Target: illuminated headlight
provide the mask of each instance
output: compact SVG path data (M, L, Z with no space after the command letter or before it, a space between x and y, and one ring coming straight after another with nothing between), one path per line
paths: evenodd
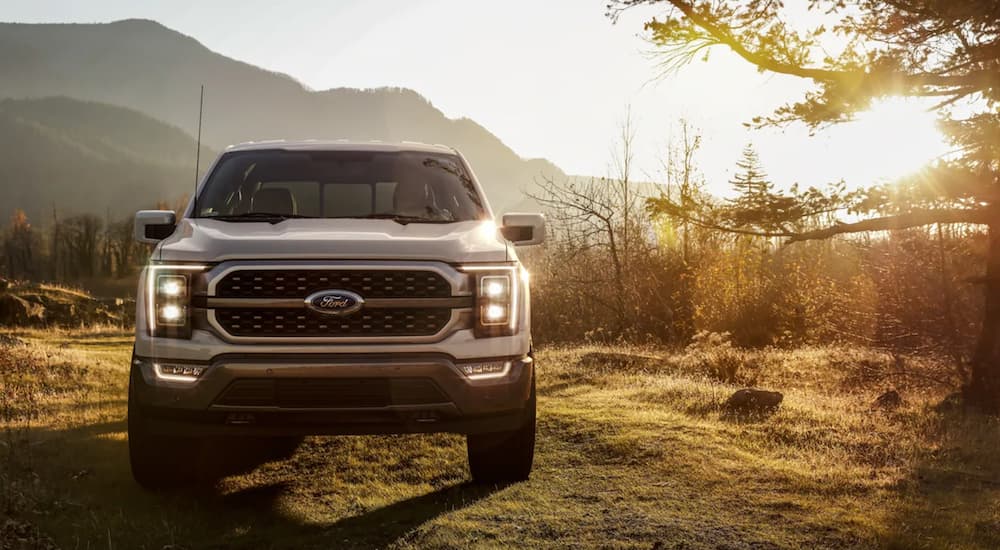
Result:
M199 365L164 364L158 363L154 363L154 372L157 378L164 380L176 382L195 382L207 369L207 367Z
M497 304L489 304L484 306L483 305L482 321L484 325L506 324L508 317L508 311L506 306Z
M182 338L189 338L191 333L191 318L190 311L192 294L191 289L192 272L203 271L205 266L176 265L178 266L152 265L149 268L146 300L148 305L147 318L151 335L159 337Z
M481 295L490 299L503 299L508 297L510 292L510 277L506 275L495 276L497 275L490 275L481 277Z
M174 304L165 304L157 308L158 312L158 321L161 325L170 326L182 326L186 321L186 307Z
M498 378L504 376L509 372L511 365L510 361L492 361L486 362L468 363L459 365L463 373L471 379Z
M477 337L504 336L514 334L517 328L518 305L520 289L517 266L470 266L464 269L474 274L477 300L475 333Z
M157 295L165 297L172 297L179 298L187 295L188 280L186 275L157 275Z

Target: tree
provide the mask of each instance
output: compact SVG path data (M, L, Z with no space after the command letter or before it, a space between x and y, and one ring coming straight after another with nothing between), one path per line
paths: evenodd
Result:
M113 257L112 263L114 274L118 277L123 277L129 275L133 272L140 255L140 246L135 242L133 234L133 218L126 218L116 222L109 223L107 231L108 246Z
M67 279L78 280L94 276L98 265L102 222L100 218L91 214L83 214L67 218L63 223L60 231L65 254Z
M672 137L666 151L667 157L664 167L666 178L666 197L671 198L672 190L677 189L678 204L687 209L692 208L703 199L704 178L695 166L695 157L701 146L702 136L699 129L692 126L687 120L682 118L679 122L679 131L677 135ZM681 223L683 260L686 265L691 262L691 240L690 223L682 218Z
M624 330L633 325L630 318L635 312L638 301L623 299L633 293L631 282L633 263L648 253L649 244L641 232L641 218L644 214L635 182L631 179L635 134L629 114L620 127L620 133L612 163L610 176L605 178L567 178L560 180L545 178L538 182L539 192L527 194L544 207L553 223L557 238L572 256L595 250L608 259L610 270L591 271L578 280L579 292L605 307L614 317L618 330ZM609 284L617 299L606 299L594 291L596 285Z
M737 225L743 227L753 227L762 230L772 230L782 226L783 221L789 221L786 210L795 205L794 201L775 193L773 183L768 179L757 153L751 144L746 144L736 165L737 171L730 183L738 193L737 198L729 202L724 214Z
M23 210L17 209L11 217L4 240L4 247L8 275L14 278L30 278L36 274L35 258L33 253L36 237L27 216Z
M740 195L736 202L752 202L772 192L773 184L768 180L761 164L757 153L752 144L747 144L743 150L741 156L736 165L737 171L730 183Z
M984 277L985 315L964 393L969 402L991 412L1000 412L1000 111L1000 4L992 0L809 0L810 22L795 26L782 2L770 0L729 1L651 0L616 0L610 6L609 15L615 19L622 10L638 4L662 4L667 9L663 17L652 18L644 25L650 39L663 53L666 68L675 68L705 55L714 47L726 48L762 71L810 79L815 85L804 97L752 121L755 126L802 122L814 129L851 119L854 113L869 107L874 100L890 96L933 98L944 129L959 148L958 154L928 168L918 177L849 194L835 192L824 194L814 189L784 197L784 208L766 227L748 228L723 212L694 214L662 199L650 203L652 211L687 218L696 223L721 230L787 238L788 242L822 239L848 233L900 229L932 224L978 224L987 226L990 241ZM836 221L824 227L809 227L799 222L816 218L817 214L847 209L868 218L848 223Z

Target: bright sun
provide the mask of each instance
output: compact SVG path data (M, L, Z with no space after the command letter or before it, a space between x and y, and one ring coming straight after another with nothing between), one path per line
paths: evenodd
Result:
M846 125L844 138L852 140L852 147L855 151L854 160L858 169L872 179L894 179L913 172L948 152L949 146L937 127L935 114L926 110L927 106L910 99L894 98L877 102L867 111L858 114L855 121Z

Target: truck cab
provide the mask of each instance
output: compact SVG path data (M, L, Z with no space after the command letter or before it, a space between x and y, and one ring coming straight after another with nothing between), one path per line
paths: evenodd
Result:
M503 482L527 479L531 471L535 433L535 365L532 351L529 278L514 249L544 241L545 219L539 214L507 214L497 221L466 159L452 148L433 145L307 141L251 143L228 148L209 169L180 220L172 211L142 211L136 214L135 239L153 245L151 259L140 275L128 409L129 450L133 476L144 487L162 487L190 481L199 449L207 438L254 437L286 445L308 435L450 432L466 435L470 471L476 481Z

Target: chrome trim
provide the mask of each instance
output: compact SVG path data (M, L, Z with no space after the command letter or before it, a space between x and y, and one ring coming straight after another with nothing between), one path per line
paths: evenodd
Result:
M258 269L281 270L395 270L428 271L438 273L451 285L452 299L460 297L472 298L472 279L468 274L442 262L432 261L337 260L319 261L267 261L235 260L220 263L206 273L207 287L207 303L211 304L218 300L232 301L237 299L216 297L215 293L219 282L232 272ZM464 305L464 307L453 307L451 317L442 329L433 335L413 336L289 337L255 337L230 335L219 323L214 309L207 309L207 322L222 339L232 343L313 344L338 343L348 344L413 343L431 343L441 341L457 330L471 327L474 319L472 305ZM367 299L364 307L408 307L397 305L404 300L392 299ZM245 299L270 304L270 306L255 305L254 307L285 307L286 299ZM305 307L303 300L297 297L294 307ZM391 300L394 305L385 305ZM423 303L413 308L428 305Z
M441 330L434 334L417 336L408 335L402 336L301 337L258 337L236 336L232 335L225 330L218 321L214 310L208 310L207 320L210 325L224 340L234 343L257 343L302 344L347 343L371 344L386 343L430 343L442 340L456 330L463 328L463 324L471 326L473 309L453 309L449 320Z
M457 296L459 297L441 298L408 298L404 299L388 298L370 299L365 302L365 307L375 309L406 308L430 308L469 309L473 308L475 304L474 299L470 296Z
M362 309L365 304L365 299L357 293L350 291L336 289L338 290L321 290L313 293L304 298L303 305L307 308L322 315L342 317L350 315ZM331 295L339 299L347 298L353 302L351 305L343 309L329 309L322 305L318 305L315 303L318 298L325 298L332 296ZM328 301L324 299L323 301L324 305Z
M363 309L414 308L474 308L474 301L471 296L458 296L447 298L378 298L365 300ZM306 307L302 299L292 298L235 298L205 297L206 309L222 309L245 308L268 309L296 309Z
M284 269L315 270L406 270L437 272L451 284L453 296L472 296L472 287L466 274L445 263L432 261L332 260L319 262L315 261L249 261L235 260L221 263L207 273L208 286L207 290L209 297L214 297L218 283L226 276L235 271L261 269L280 270Z
M205 309L224 309L245 308L268 309L290 309L305 308L304 300L297 298L237 298L205 297Z

